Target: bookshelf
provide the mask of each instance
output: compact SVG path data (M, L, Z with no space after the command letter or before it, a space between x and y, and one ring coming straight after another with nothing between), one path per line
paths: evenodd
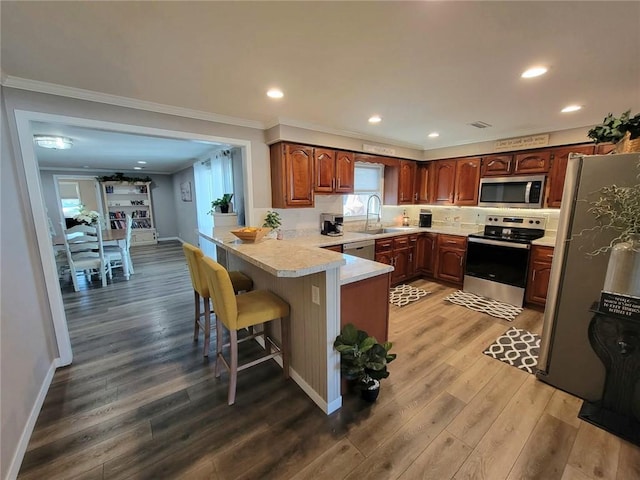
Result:
M150 182L137 182L133 183L112 181L101 182L104 202L104 210L108 229L126 229L126 214L131 215L132 219L131 245L145 245L158 243L154 222L150 192Z

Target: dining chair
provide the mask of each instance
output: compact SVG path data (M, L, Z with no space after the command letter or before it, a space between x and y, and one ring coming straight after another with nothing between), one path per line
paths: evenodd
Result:
M204 334L204 340L203 355L208 358L210 346L211 317L213 312L211 308L209 287L203 272L202 263L204 256L203 252L198 248L188 243L183 243L183 249L187 262L194 292L195 310L194 335L194 342L198 341L200 329ZM253 283L252 279L241 272L235 271L229 272L234 292L238 292L251 290ZM204 311L202 314L200 298L202 298L204 306Z
M281 355L282 359L284 378L289 378L290 353L289 314L290 310L289 304L273 293L266 290L255 290L235 296L229 273L225 268L209 257L203 257L203 269L212 297L217 317L216 326L216 354L215 377L220 377L221 366L224 365L229 372L228 404L232 406L235 402L238 372ZM240 365L238 363L238 344L259 336L263 336L266 353L259 358ZM279 346L270 334L269 322L280 319L281 331L281 340ZM263 324L263 331L252 329L253 333L238 341L238 330L252 327ZM229 331L229 343L223 344L223 327ZM228 362L224 357L223 352L224 347L229 347L230 353Z
M64 231L64 243L68 264L74 287L74 291L79 291L77 275L82 274L86 276L89 281L92 274L99 274L103 287L107 285L107 276L111 277L111 269L109 264L105 259L103 248L101 228L82 224L69 228Z
M105 245L104 250L105 258L112 268L124 268L123 262L126 260L128 262L129 270L129 274L134 274L130 253L132 222L132 217L127 214L125 221L125 248L123 249L116 245ZM124 254L125 258L122 258Z

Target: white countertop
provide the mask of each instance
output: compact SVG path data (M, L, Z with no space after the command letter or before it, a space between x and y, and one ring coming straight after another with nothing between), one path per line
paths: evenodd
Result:
M555 247L556 238L555 235L549 235L532 241L532 245Z

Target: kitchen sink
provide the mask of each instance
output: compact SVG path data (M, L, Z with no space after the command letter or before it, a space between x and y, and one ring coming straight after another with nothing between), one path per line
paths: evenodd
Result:
M410 231L416 229L413 227L388 227L384 228L376 229L371 229L353 232L355 233L372 234L370 235L389 233L397 233L406 231Z

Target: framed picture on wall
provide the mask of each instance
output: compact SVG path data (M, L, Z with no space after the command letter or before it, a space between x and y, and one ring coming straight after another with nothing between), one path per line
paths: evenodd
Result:
M191 183L187 181L180 184L181 198L183 202L192 202Z

